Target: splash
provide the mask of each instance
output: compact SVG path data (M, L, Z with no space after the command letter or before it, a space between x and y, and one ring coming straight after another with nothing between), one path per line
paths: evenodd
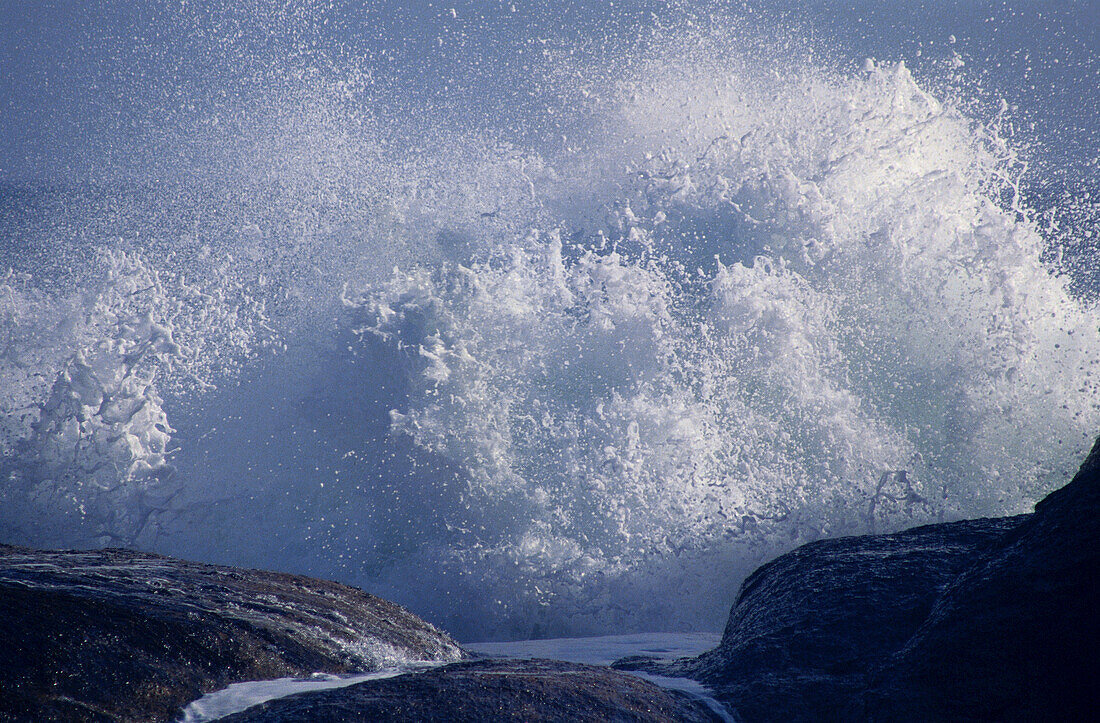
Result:
M199 393L261 340L264 330L262 308L224 280L199 286L157 269L134 253L104 248L97 253L93 269L78 292L55 294L32 285L33 278L9 271L0 290L5 332L0 371L7 383L0 402L5 412L3 434L3 528L47 544L63 545L77 541L130 546L153 539L158 516L169 515L181 482L172 478L170 427L160 389L176 394Z
M527 591L539 604L586 610L633 606L630 616L658 622L668 611L646 605L669 578L666 561L678 560L673 579L697 575L720 559L753 559L820 536L892 530L921 522L1018 512L1063 480L1066 449L1082 450L1097 426L1097 313L1068 294L1065 281L1039 262L1045 242L1019 203L1019 163L992 125L983 127L922 91L904 66L869 66L856 78L831 78L814 73L761 81L759 77L662 78L621 106L622 138L601 138L603 149L636 146L655 150L629 159L611 197L600 200L609 220L602 228L564 224L502 246L469 263L416 268L345 298L350 325L400 354L411 389L404 405L392 411L390 430L459 465L466 474L463 504L448 523L473 528L471 511L493 507L500 525L437 554L460 557L465 570L487 567L479 582L506 575L492 596Z
M1007 132L1008 112L985 121L949 95L928 92L902 64L867 63L857 72L828 71L774 47L751 52L675 32L675 40L582 63L547 42L535 110L514 110L523 132L464 128L445 107L393 97L360 68L341 79L352 59L304 70L276 65L240 102L226 100L205 127L172 118L208 162L200 183L119 189L125 202L71 234L47 239L81 260L68 289L50 268L10 272L0 285L3 485L0 524L10 541L66 546L124 544L202 559L333 576L395 599L464 638L516 638L663 629L719 629L741 578L765 558L822 536L893 530L924 522L1018 512L1063 481L1100 425L1100 315L1080 279L1055 253L1077 233L1031 211L1024 164ZM127 241L103 239L117 228L133 231Z

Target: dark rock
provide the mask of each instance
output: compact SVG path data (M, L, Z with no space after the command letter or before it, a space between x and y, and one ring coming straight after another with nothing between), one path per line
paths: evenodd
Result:
M618 662L619 667L694 678L712 687L742 720L927 720L1088 719L1094 711L1094 666L1100 648L1100 441L1071 483L1041 501L1032 515L925 526L897 534L836 539L808 544L762 567L745 581L719 647L697 658L665 663L640 657ZM45 552L0 546L0 720L168 720L188 701L230 683L322 671L351 672L414 659L453 660L463 654L449 638L395 605L338 584L287 575L216 567L123 551ZM276 700L232 716L229 721L484 720L714 720L714 714L699 702L605 668L546 661L477 660Z
M927 616L941 590L980 553L1025 518L1019 517L926 526L891 535L840 538L809 543L759 568L744 582L719 647L695 659L666 665L642 661L618 661L615 667L691 677L707 684L745 720L817 720L830 717L867 686L867 675L907 641Z
M758 569L743 585L719 647L699 657L666 663L646 659L619 660L614 667L690 677L705 683L745 721L840 720L924 720L1083 719L1093 714L1096 663L1100 648L1100 440L1072 482L1038 503L1034 514L926 526L893 535L854 537L810 543Z
M325 721L332 723L403 721L479 722L486 721L717 721L722 720L703 704L676 692L664 690L644 680L600 667L545 660L476 660L341 688L300 694L267 702L222 719L224 723L301 722Z
M1038 503L1034 515L1002 539L987 555L956 578L939 599L922 626L875 679L872 688L853 710L874 719L975 720L1084 720L1096 717L1097 672L1100 660L1100 440L1073 480Z
M350 587L300 576L206 565L124 550L62 552L0 546L0 720L152 721L173 719L187 702L235 682L323 672L368 671L409 659L457 661L463 654L453 640L399 606Z

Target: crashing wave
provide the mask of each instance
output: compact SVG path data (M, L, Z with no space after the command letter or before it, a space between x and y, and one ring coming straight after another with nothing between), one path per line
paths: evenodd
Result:
M1018 203L1020 165L993 127L982 126L923 92L903 65L870 68L857 78L796 77L747 87L725 77L712 86L661 84L624 106L626 138L670 144L634 163L603 204L610 220L602 227L563 225L499 247L465 264L399 271L391 281L346 295L350 326L399 352L411 387L405 406L391 411L391 429L464 469L466 508L494 507L502 523L461 542L462 566L481 564L514 578L499 587L582 609L608 603L591 578L649 578L667 557L745 557L745 545L775 550L819 536L901 528L921 521L1016 512L1060 481L1064 445L1082 447L1097 424L1097 313L1068 294L1065 280L1039 262L1045 241ZM451 524L470 526L470 512L451 510ZM646 606L634 588L616 604Z
M2 403L6 413L3 441L4 528L59 544L135 545L151 539L158 515L169 515L182 482L173 478L171 437L173 433L158 389L198 391L211 384L218 354L227 362L254 342L261 316L244 319L243 311L259 312L259 307L225 305L224 288L196 286L155 268L136 254L104 248L96 258L96 271L85 287L70 294L51 294L34 286L32 277L9 272L1 291L6 332L1 358L5 384Z
M903 65L874 64L849 75L709 52L704 46L588 67L566 62L544 81L577 108L558 149L464 135L425 108L407 127L354 107L359 87L326 105L325 85L308 73L309 91L272 101L239 146L214 148L230 160L210 174L215 191L164 195L185 228L154 228L146 249L104 251L68 293L13 272L0 285L3 485L0 522L13 540L42 545L127 544L191 557L332 576L398 600L467 639L718 627L740 578L766 557L819 536L895 529L927 521L1022 511L1062 480L1100 422L1099 339L1096 304L1073 294L1063 268L1044 259L1052 239L1020 197L1023 165L997 119L983 124L921 87ZM253 354L277 334L279 354Z

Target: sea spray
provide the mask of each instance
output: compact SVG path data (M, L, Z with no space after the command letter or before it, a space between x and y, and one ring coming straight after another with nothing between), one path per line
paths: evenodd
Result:
M2 288L5 335L3 354L5 428L3 437L4 527L46 544L92 543L129 546L154 540L161 515L173 516L172 501L183 482L173 478L171 427L163 406L162 389L175 394L199 394L243 356L269 338L260 303L254 302L224 278L198 286L171 272L158 270L138 254L104 247L98 253L83 288L69 293L48 293L33 285L31 276L9 273Z
M956 98L930 91L901 64L870 62L841 73L762 45L751 51L675 29L648 53L627 48L591 63L548 45L529 119L517 110L522 132L464 126L459 112L376 92L361 72L341 84L345 63L279 71L184 134L209 160L197 182L162 156L175 181L114 189L109 211L62 224L36 246L84 260L66 272L13 255L2 289L3 527L12 542L71 546L125 544L204 559L332 576L400 601L467 639L720 627L739 581L759 562L800 542L830 535L890 530L930 521L1022 511L1066 478L1100 421L1098 310L1054 251L1077 236L1032 213L1026 202L1027 176L1001 116L962 112ZM3 248L33 243L13 234Z
M636 92L625 107L629 144L603 139L608 149L629 145L649 133L672 145L635 161L604 205L610 222L594 231L563 226L509 243L466 265L411 270L345 299L350 324L400 352L411 388L405 403L391 412L391 429L465 470L464 508L506 505L497 525L439 554L461 556L461 567L510 571L501 589L524 590L541 604L580 608L634 604L640 618L649 596L635 588L614 604L600 588L607 578L658 588L652 564L675 557L685 571L716 557L745 557L745 548L777 549L825 535L891 530L925 521L1017 512L1062 479L1063 450L1083 448L1097 421L1096 352L1100 347L1095 310L1071 298L1062 280L1039 262L1044 240L1018 203L1020 164L993 126L982 126L924 93L901 64L869 68L854 78L792 77L746 87L720 76L711 94L698 76L654 87L664 113L648 113ZM469 530L471 513L458 508L449 523ZM1025 440L1048 439L1046 450ZM668 97L685 99L668 111Z

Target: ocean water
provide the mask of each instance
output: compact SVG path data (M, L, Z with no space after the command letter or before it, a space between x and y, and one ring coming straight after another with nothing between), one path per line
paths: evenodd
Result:
M996 27L982 43L935 30L935 43L898 39L888 59L864 58L859 38L832 48L827 23L743 10L718 17L685 6L635 4L605 17L572 7L573 28L545 8L352 9L329 4L271 7L169 13L175 39L112 40L134 56L106 81L142 92L133 133L109 126L61 144L73 168L48 167L45 180L8 180L0 191L0 531L5 542L47 546L130 546L197 559L299 572L342 580L401 603L464 639L520 639L647 631L720 630L741 579L761 562L808 540L974 516L1020 513L1069 477L1100 427L1100 326L1095 159L1081 154L1097 119L1078 109L1074 128L1052 131L1051 108L1020 106L1015 76L997 86ZM1095 54L1083 56L1071 77L1096 72ZM402 29L402 11L421 24Z
M714 633L649 633L644 634L469 644L463 646L473 654L491 658L542 659L559 660L590 665L609 665L620 658L632 655L643 655L662 660L698 655L714 647L721 637ZM210 693L187 705L180 715L180 723L204 723L214 721L268 701L310 691L330 690L373 680L385 679L438 666L439 662L411 661L402 666L384 668L375 672L340 676L320 673L307 677L244 682ZM703 702L723 720L733 720L722 704L713 699L710 690L698 682L683 678L673 678L638 672L630 672L658 685L682 692Z
M463 646L472 652L490 657L529 659L550 659L590 665L609 665L622 658L639 655L661 660L672 660L684 657L694 657L715 647L720 641L720 633L645 633L643 634L599 636L577 638L526 640L467 644ZM695 680L655 675L639 671L629 671L629 675L635 675L667 689L675 690L703 703L722 720L732 723L736 720L722 703L713 698L713 690Z
M390 668L375 672L340 676L330 674L316 673L309 677L296 678L292 677L269 680L235 683L223 689L206 694L201 698L188 704L181 713L179 719L181 723L206 723L217 720L269 701L301 693L336 689L374 680L382 680L404 674L417 668L411 665L405 668Z

